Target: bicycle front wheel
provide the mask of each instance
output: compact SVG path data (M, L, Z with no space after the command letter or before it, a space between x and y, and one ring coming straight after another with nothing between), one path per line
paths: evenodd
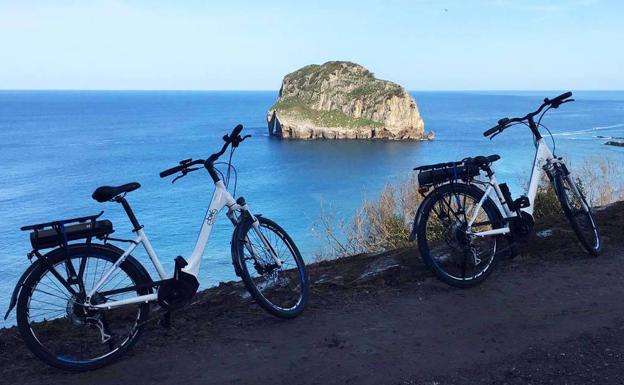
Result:
M304 262L299 251L291 237L276 223L264 217L258 217L258 225L254 226L252 221L243 222L235 230L232 243L232 252L240 274L247 289L259 305L271 314L281 318L293 318L299 315L304 309L307 303L309 292L309 284Z
M597 256L601 253L602 245L598 228L592 214L590 205L587 202L582 190L572 179L569 173L565 174L562 170L558 170L554 176L553 181L554 187L563 210L571 225L578 239L584 248L593 256Z

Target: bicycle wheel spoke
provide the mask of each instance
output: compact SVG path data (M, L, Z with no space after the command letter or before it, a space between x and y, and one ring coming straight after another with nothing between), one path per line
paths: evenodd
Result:
M30 315L29 313L29 319L40 318L46 316L56 316L65 314L65 312L63 311L59 311L55 310L53 311L49 311L42 313L41 313L34 315ZM37 309L35 310L39 310L41 309Z
M57 293L65 299L69 299L69 297L66 293L65 291L62 291L58 289L59 288L55 286L51 286L43 282L40 282L41 285L45 286L48 290L53 291Z
M38 299L33 298L32 300L31 298L31 303L34 302L42 303L45 304L56 307L63 308L63 309L67 306L63 305L60 305L56 303L52 303L47 301L43 301Z
M62 297L58 295L55 295L46 291L39 289L33 289L33 291L38 292L40 292L46 294L46 295L61 299L62 300L67 300L68 297Z
M61 288L53 279L46 275L46 279L47 278L49 282L51 282L59 293L65 294L66 292L66 290L61 289ZM68 297L70 296L66 295L67 298L70 298ZM46 286L49 287L51 286Z

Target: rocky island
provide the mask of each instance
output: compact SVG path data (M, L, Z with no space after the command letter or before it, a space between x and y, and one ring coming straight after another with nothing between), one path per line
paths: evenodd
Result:
M268 111L267 120L270 134L285 139L370 139L415 140L433 139L433 133L424 134L424 124L415 101L404 88L395 83L385 80L376 79L372 73L361 65L344 61L332 61L321 65L308 65L285 76L282 82L278 99Z

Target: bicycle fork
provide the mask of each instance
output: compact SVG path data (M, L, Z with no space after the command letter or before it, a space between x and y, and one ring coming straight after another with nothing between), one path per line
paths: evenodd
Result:
M247 206L243 197L237 199L242 214L241 219L237 218L233 211L229 211L227 215L235 226L248 215L252 221L252 227L257 236L261 241L266 250L268 250L271 257L277 267L280 269L283 263L270 243L266 238L260 229L259 221L250 211ZM248 236L246 236L244 241L245 247L257 263L263 266L262 261Z

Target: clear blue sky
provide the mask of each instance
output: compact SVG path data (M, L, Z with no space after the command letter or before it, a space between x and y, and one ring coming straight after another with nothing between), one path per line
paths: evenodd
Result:
M204 89L209 90L278 89L283 75L304 65L332 60L351 60L366 66L379 77L395 81L411 90L582 89L624 89L624 1L590 0L533 1L507 0L442 1L409 0L305 1L136 1L106 0L0 1L0 89Z

